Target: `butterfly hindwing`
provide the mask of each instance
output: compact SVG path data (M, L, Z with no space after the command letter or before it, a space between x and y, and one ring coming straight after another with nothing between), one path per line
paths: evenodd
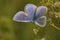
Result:
M45 27L46 23L46 16L41 16L40 18L35 21L35 25L36 24L42 27Z
M31 22L31 20L29 20L29 19L25 14L23 11L19 11L21 12L17 12L13 18L14 21L21 22Z

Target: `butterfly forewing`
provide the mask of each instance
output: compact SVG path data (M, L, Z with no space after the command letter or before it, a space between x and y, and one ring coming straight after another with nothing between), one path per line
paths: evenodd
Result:
M33 18L37 7L35 5L31 4L27 4L25 7L25 9L24 9L27 14L29 19L32 20Z
M38 7L36 11L35 18L36 19L40 18L40 17L45 15L46 14L48 9L46 8L48 7L43 6L39 6L41 7Z

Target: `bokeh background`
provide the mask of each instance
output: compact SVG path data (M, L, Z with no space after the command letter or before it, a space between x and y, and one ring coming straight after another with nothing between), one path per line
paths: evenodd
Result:
M0 40L60 40L60 0L0 0ZM47 22L46 27L39 27L39 26L32 23L28 23L18 22L13 21L13 17L17 12L22 10L23 12L24 10L24 8L26 4L30 4L28 3L35 4L37 6L47 6L48 7L48 11L46 15L47 17Z

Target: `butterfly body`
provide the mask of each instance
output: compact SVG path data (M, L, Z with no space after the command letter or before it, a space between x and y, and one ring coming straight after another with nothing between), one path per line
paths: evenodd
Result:
M44 27L46 24L46 18L45 14L47 13L47 7L43 6L40 6L38 7L32 4L27 4L25 7L24 11L26 12L21 11L17 12L15 16L13 18L14 21L21 22L32 22L40 26Z

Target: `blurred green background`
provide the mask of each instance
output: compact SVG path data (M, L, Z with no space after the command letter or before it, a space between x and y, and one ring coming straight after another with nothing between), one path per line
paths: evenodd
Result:
M60 40L60 0L0 0L0 40ZM47 18L47 22L46 27L43 28L38 26L39 25L36 25L32 23L27 23L17 22L13 21L13 17L17 12L22 10L23 12L24 10L24 8L26 4L30 4L29 3L35 4L37 6L43 6L41 5L47 6L49 10L48 11L47 15L46 13Z

